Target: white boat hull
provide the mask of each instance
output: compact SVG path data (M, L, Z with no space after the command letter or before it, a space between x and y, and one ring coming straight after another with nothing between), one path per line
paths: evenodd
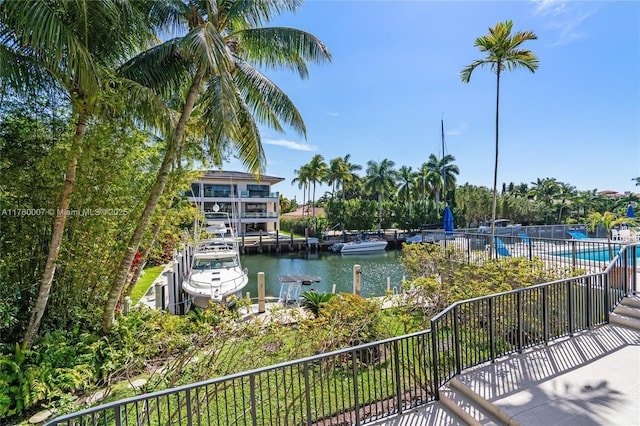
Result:
M340 250L340 254L358 254L375 252L384 251L388 243L385 241L356 241L343 244Z

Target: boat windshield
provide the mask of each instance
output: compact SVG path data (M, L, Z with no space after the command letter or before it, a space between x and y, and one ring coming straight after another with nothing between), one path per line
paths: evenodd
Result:
M236 258L232 257L224 257L226 258L208 259L198 259L195 261L194 268L196 270L216 269L225 268L232 268L238 266L238 262Z

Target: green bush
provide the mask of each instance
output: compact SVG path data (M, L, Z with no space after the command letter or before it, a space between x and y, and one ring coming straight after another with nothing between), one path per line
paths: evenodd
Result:
M318 316L320 308L322 304L327 302L336 295L332 293L314 292L306 291L301 294L301 296L304 300L301 302L302 306L308 309L316 316Z

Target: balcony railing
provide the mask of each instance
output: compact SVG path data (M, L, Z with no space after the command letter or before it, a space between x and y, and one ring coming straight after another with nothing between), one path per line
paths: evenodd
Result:
M276 192L260 192L244 191L240 191L240 197L243 198L278 198L280 193Z
M243 218L277 218L279 217L277 212L243 212L241 216Z
M629 291L637 288L638 244L625 246L604 271L456 303L434 317L429 330L219 378L109 403L57 418L46 424L91 425L171 424L176 425L295 425L363 424L379 420L438 399L438 389L451 378L466 368L608 322L609 314Z

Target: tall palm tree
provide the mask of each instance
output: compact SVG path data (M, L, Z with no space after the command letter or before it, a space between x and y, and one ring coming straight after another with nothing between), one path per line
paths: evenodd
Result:
M455 159L455 157L449 154L445 155L443 158L439 159L433 154L431 154L426 164L436 201L436 207L439 211L440 196L442 192L442 198L446 200L446 192L451 191L455 189L457 179L456 177L459 173L459 168L454 164L452 164Z
M376 194L378 202L378 233L381 233L382 207L382 200L385 193L390 193L394 191L397 172L394 168L395 164L392 160L385 159L378 163L372 160L368 161L365 179L365 188L372 194Z
M532 187L530 191L530 195L534 196L536 200L542 201L545 207L545 224L549 224L549 213L551 210L552 204L560 192L560 183L554 178L537 178L536 182L532 182Z
M344 168L344 172L341 177L342 197L345 201L347 189L351 187L354 183L360 179L360 176L356 172L362 169L362 165L355 164L350 162L350 154L348 154L343 157Z
M398 182L399 186L398 191L398 195L401 199L405 200L408 204L408 212L410 219L412 215L412 198L415 191L418 174L414 172L410 166L402 166L398 171Z
M0 1L0 76L3 82L26 95L44 91L65 100L69 103L76 130L71 145L64 180L64 184L57 211L64 212L69 209L75 184L77 164L87 126L91 117L100 112L102 94L110 90L113 81L110 77L115 65L142 44L148 43L152 34L147 17L148 3L113 0L75 0L71 1L54 0L50 1ZM50 294L65 227L66 214L56 214L53 220L53 229L38 295L23 342L25 346L30 347L38 331Z
M335 197L336 186L339 190L340 184L346 172L346 165L342 157L338 157L330 160L326 177L326 183L331 186L332 199L336 198Z
M486 52L487 56L483 59L474 61L461 71L461 78L463 82L468 83L474 70L479 67L489 66L492 71L496 73L497 80L496 101L495 140L495 153L492 214L490 248L490 253L493 253L493 249L495 233L495 227L497 196L497 182L499 150L499 109L500 79L503 71L521 68L527 69L533 73L538 67L538 57L529 50L521 49L521 45L528 40L536 40L538 36L532 31L517 32L511 35L513 22L509 20L504 22L499 22L493 27L489 28L489 34L476 39L474 45L482 52Z
M426 204L426 195L434 192L433 183L437 182L438 178L430 169L429 165L425 161L420 167L418 171L418 191L420 192L422 205L425 206Z
M110 331L114 322L114 313L136 251L165 186L172 165L181 159L187 124L192 117L198 117L206 134L205 140L215 163L220 166L225 150L233 150L245 167L259 178L267 165L258 128L258 122L283 132L283 124L305 136L306 130L301 115L292 102L281 89L256 68L296 70L302 79L308 76L307 62L322 62L330 59L330 53L321 41L311 34L297 29L281 27L269 27L263 26L281 13L296 11L301 2L296 0L280 0L271 2L230 0L167 0L154 3L157 16L172 29L183 30L182 34L142 53L122 67L121 74L166 96L168 102L178 105L180 119L168 137L169 141L163 161L143 212L131 237L110 289L103 318L103 330Z
M313 188L312 207L312 215L315 219L315 197L316 185L325 181L328 173L328 168L323 156L319 154L316 154L307 165L309 172L309 180Z
M302 212L304 217L304 208L306 204L306 199L307 189L309 185L309 170L307 165L303 165L298 169L293 171L296 176L291 183L293 185L297 183L298 185L298 189L303 189L303 202L302 204L303 208Z

